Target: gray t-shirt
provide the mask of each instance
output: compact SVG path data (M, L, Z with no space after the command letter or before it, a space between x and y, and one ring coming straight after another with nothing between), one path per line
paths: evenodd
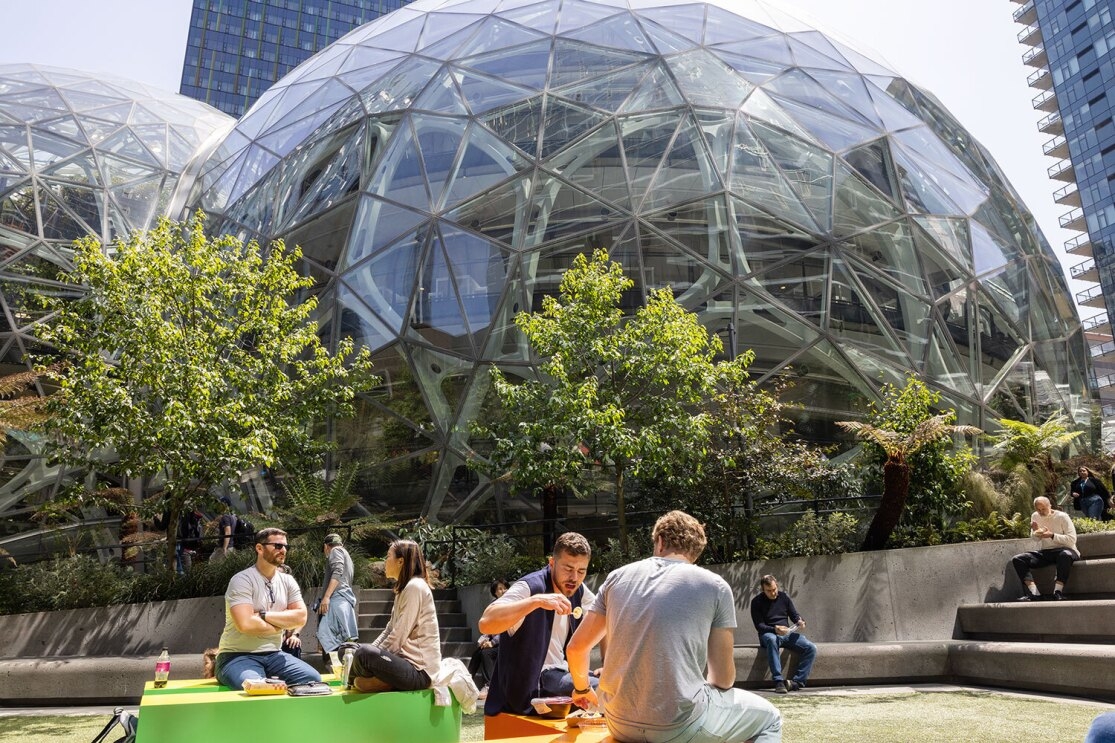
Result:
M288 609L293 604L303 602L302 594L293 576L281 571L277 572L271 581L266 580L254 565L232 576L225 594L226 621L219 645L219 652L243 652L256 653L281 651L282 629L276 628L274 633L262 636L244 634L237 629L232 617L231 608L241 604L251 604L255 611L279 611Z
M653 557L621 567L608 576L589 610L605 616L607 632L607 656L598 691L606 716L621 723L666 731L681 728L703 712L708 643L711 628L736 628L736 616L732 590L725 580L711 572L678 559Z
M354 573L354 564L347 550L341 546L336 546L331 549L327 556L323 586L323 591L327 588L331 579L338 579L339 587L352 586Z

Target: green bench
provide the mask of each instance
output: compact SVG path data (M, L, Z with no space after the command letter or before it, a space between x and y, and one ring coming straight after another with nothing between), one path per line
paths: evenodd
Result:
M335 693L325 696L295 698L285 695L252 696L220 686L213 680L177 680L157 690L150 681L146 683L140 706L137 743L208 743L260 741L325 741L356 740L369 743L459 743L462 711L454 699L450 707L435 706L433 690L368 694L340 688L339 682L331 681Z

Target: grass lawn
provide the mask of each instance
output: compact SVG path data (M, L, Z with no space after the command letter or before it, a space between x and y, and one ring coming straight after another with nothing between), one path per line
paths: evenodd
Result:
M1031 740L1081 741L1092 719L1110 706L1059 699L948 687L942 691L900 687L870 690L836 690L770 697L784 715L783 740L787 743L824 743L831 741L861 740L876 743L945 743L949 742L1012 743ZM89 743L105 724L109 716L4 716L0 710L0 740L24 743ZM483 716L478 714L464 716L461 741L483 741ZM120 736L114 731L110 741Z

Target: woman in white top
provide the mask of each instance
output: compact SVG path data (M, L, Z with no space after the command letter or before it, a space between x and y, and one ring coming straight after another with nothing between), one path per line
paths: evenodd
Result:
M373 643L361 645L355 652L349 679L356 689L363 692L408 691L430 688L432 677L436 676L441 660L439 627L432 592L428 583L426 567L419 546L411 540L397 540L390 545L385 562L386 578L395 580L395 599L387 626Z

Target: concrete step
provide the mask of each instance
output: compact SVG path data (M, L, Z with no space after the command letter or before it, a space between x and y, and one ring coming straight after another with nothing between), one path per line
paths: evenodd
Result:
M361 602L368 601L383 601L390 602L394 600L395 593L392 589L385 588L381 589L357 589L357 600ZM432 589L434 600L457 600L457 593L456 589Z
M390 614L362 614L358 616L358 627L361 629L374 629L379 630L385 628L390 618ZM471 630L468 626L466 614L461 613L439 613L437 615L439 626L444 627L459 627Z
M1032 642L1052 642L1074 644L1115 644L1115 600L1065 600L998 603L960 606L957 611L957 624L963 639Z
M358 615L384 614L390 614L393 604L392 600L386 601L361 601L358 603L357 610ZM435 600L435 611L439 613L460 613L462 608L459 600Z
M464 627L439 627L440 635L442 642L470 643L474 643L471 629ZM360 628L359 641L365 643L374 641L382 632L382 628Z
M1083 559L1088 559L1108 557L1115 557L1115 531L1078 535L1077 548Z
M1115 700L1115 675L1110 672L1115 663L1115 646L1044 642L967 642L957 644L950 653L953 674L966 683L1086 697L1108 702Z
M956 641L944 640L940 641L915 641L884 643L820 643L808 686L946 682L950 680L949 651ZM765 653L757 646L737 646L734 650L736 670L736 685L748 688L766 688L772 685ZM784 673L789 677L796 666L795 656L787 650L781 654Z

